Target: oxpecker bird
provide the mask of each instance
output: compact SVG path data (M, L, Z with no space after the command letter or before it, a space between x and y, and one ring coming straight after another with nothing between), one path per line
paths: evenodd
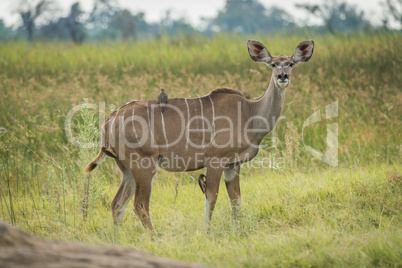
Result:
M162 113L163 113L165 109L165 105L167 104L168 96L165 92L163 88L161 88L161 91L159 95L158 96L158 104L160 105Z

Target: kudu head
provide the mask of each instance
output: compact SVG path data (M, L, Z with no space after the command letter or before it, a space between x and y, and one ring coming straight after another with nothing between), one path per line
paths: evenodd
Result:
M286 56L282 55L278 56L272 56L265 46L261 43L257 41L253 40L248 40L248 48L249 54L252 59L257 62L265 63L269 67L273 69L273 76L274 82L277 86L283 90L290 85L291 77L291 72L293 68L297 66L298 63L303 62L307 62L312 56L314 48L314 43L312 40L306 41L301 42L296 48L292 56Z

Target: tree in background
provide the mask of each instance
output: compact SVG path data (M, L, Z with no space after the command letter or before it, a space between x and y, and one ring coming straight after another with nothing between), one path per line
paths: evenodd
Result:
M51 0L42 0L38 1L30 0L20 0L18 3L17 12L21 17L23 25L26 30L29 40L32 41L33 39L33 35L36 24L38 18L43 17L46 13L51 14L55 7L54 4Z
M388 28L388 26L389 22L393 20L394 21L398 24L399 24L400 29L402 29L402 0L387 0L383 3L385 7L385 12L386 14L383 19L384 28Z
M277 31L279 30L292 28L296 27L293 17L283 9L274 6L272 7L267 9L266 14L266 28L265 30L269 32L272 31Z
M122 38L127 40L128 39L135 39L136 33L136 16L134 16L131 12L126 9L124 9L113 16L110 23L110 28L120 31Z
M189 35L197 33L197 29L196 31L187 21L186 18L182 16L174 18L172 15L172 10L167 10L161 20L160 27L163 29L159 29L158 33L156 33L160 36L162 30L163 34L165 34L169 36L177 36L182 34L187 35Z
M210 20L208 28L213 31L224 31L242 33L254 33L258 31L270 32L294 26L293 19L286 11L277 7L272 7L267 9L257 0L227 0L224 9L219 12L216 18Z
M85 32L83 24L81 21L82 15L85 13L80 9L79 2L76 2L71 6L70 13L68 17L66 17L66 26L69 31L71 39L72 39L74 43L79 44L83 42L85 37Z
M62 0L17 0L18 7L14 10L20 15L22 23L13 29L5 27L0 20L0 40L7 40L11 38L24 38L28 36L29 41L35 37L47 40L71 40L75 43L80 43L87 39L95 41L104 40L127 39L146 39L165 35L170 37L184 34L188 36L194 34L212 35L217 32L252 33L260 32L264 33L277 32L302 27L295 24L293 17L284 10L276 6L266 7L257 0L226 0L225 6L215 18L203 18L202 30L193 27L183 15L172 16L172 10L167 10L159 23L148 23L143 12L134 13L119 6L118 0L94 0L93 9L88 13L83 13L78 2L73 4L70 9L69 15L65 17L57 16L55 2ZM343 0L317 0L318 4L296 4L297 7L307 12L306 18L315 17L321 20L320 24L314 26L315 30L327 31L331 34L368 29L370 26L363 13L356 6L348 4ZM383 26L386 29L398 27L402 28L402 0L381 0L382 7L386 14L383 20ZM39 32L39 36L35 36L35 29Z
M339 31L343 32L353 30L361 30L365 28L369 25L364 16L364 11L358 11L356 7L348 4L345 2L339 2L336 0L327 0L320 4L296 4L296 7L302 9L306 11L310 14L322 20L325 27L332 35Z
M213 19L212 23L219 31L240 32L256 32L260 26L260 22L265 16L265 8L262 4L255 0L227 0L224 9L219 12L217 17Z
M101 30L99 29L107 29L110 25L111 22L113 18L120 10L120 8L117 3L116 0L95 0L94 2L94 6L88 17L87 22L88 23L90 28Z
M8 39L9 33L11 30L5 25L3 20L0 19L0 41L4 41Z
M115 14L112 18L110 22L109 29L116 31L120 33L118 37L120 37L126 40L131 39L135 40L139 32L147 31L147 24L144 18L145 14L141 12L136 14L132 14L129 10L123 9Z
M40 27L40 37L44 39L57 40L67 40L71 39L74 43L79 44L83 42L85 38L85 33L86 31L83 22L83 18L84 12L80 8L78 1L71 6L69 15L58 19Z

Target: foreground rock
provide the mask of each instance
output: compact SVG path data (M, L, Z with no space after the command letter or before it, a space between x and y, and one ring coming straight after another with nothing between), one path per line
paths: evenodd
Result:
M187 264L165 259L131 249L119 248L120 247L92 246L76 243L48 241L39 239L25 232L9 226L0 221L0 267L77 267L187 267L200 268L205 266L194 264Z

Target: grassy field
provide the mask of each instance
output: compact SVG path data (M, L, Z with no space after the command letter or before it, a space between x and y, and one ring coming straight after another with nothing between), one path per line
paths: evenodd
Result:
M80 241L90 244L115 244L146 251L165 257L223 267L310 266L320 267L335 266L402 266L402 89L402 55L401 50L402 34L368 34L344 36L317 36L307 34L302 36L247 37L224 35L211 39L195 37L174 40L166 39L143 43L115 43L74 45L63 43L0 43L0 219L43 238ZM241 170L242 206L240 223L232 219L226 191L222 185L209 232L203 231L204 198L195 180L202 171L187 173L169 173L158 170L151 201L151 216L158 235L153 240L145 231L132 210L128 208L123 219L123 227L119 232L113 227L110 204L120 184L120 173L112 160L108 159L88 178L81 170L97 154L98 148L86 149L74 147L67 139L63 128L66 116L73 106L86 102L97 104L104 101L110 111L134 99L156 99L160 87L164 87L171 98L201 96L220 86L231 87L253 97L261 96L269 84L270 72L265 66L255 63L248 57L246 39L257 39L264 43L273 55L291 54L298 43L306 39L314 39L316 45L312 59L293 70L291 87L287 89L283 121L263 141L264 146L254 163L269 159L275 168L247 165ZM302 125L309 116L334 101L339 101L339 116L331 121L339 126L339 162L336 168L317 160L306 151L302 142L318 150L325 151L326 120L306 128L302 139ZM97 111L87 111L76 115L74 133L79 141L97 143Z

